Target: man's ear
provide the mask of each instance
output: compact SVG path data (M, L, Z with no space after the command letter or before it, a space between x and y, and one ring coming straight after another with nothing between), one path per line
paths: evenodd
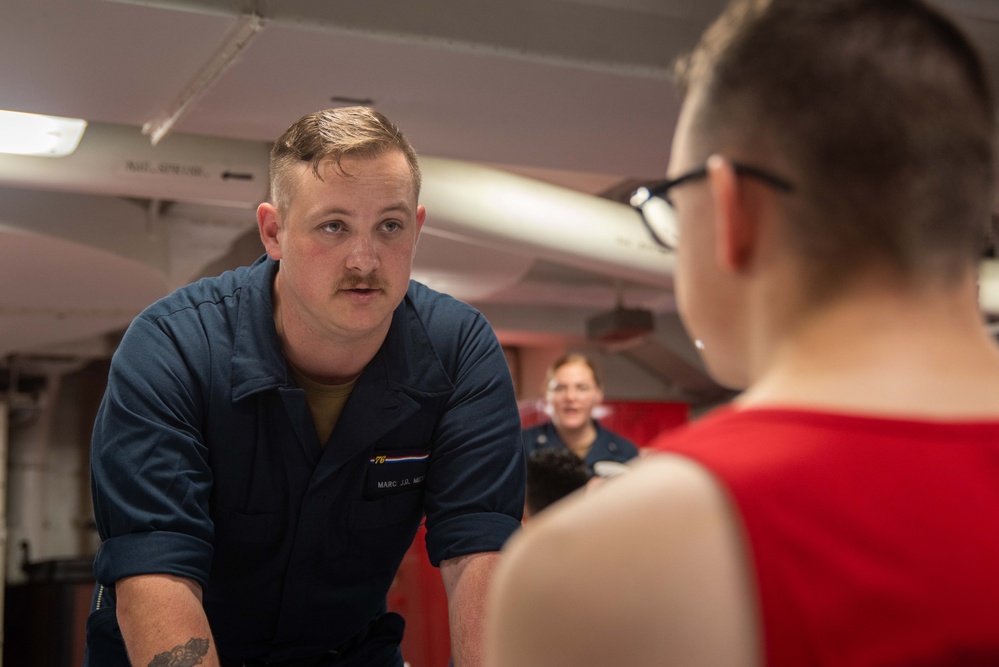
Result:
M413 253L415 257L416 249L422 228L425 222L426 216L426 211L424 205L418 205L416 212L416 234L414 242Z
M257 213L258 228L261 240L269 257L274 260L280 260L282 255L280 235L282 224L280 213L272 204L265 202L258 206Z
M707 165L709 182L715 207L716 257L720 267L727 271L740 272L746 268L755 250L757 231L757 222L752 212L746 205L745 193L740 186L740 181L731 162L720 156L714 155L708 159Z

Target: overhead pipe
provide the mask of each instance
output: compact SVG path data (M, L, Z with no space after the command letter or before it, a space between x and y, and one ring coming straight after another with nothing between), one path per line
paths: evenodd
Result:
M172 133L154 147L138 127L95 123L89 123L83 138L74 154L59 158L36 157L0 154L0 184L12 187L225 206L252 208L268 196L268 164L270 147L267 143Z
M421 157L424 180L422 200L428 207L427 233L516 252L628 280L669 288L674 267L674 255L656 246L647 235L639 216L630 206L477 164L435 157ZM252 209L268 197L268 167L270 143L173 133L153 147L136 127L91 123L76 152L62 159L0 154L0 184L14 187L203 204ZM980 283L983 311L999 315L999 265L990 261L983 263Z
M425 177L421 199L428 209L425 233L437 234L513 252L526 253L548 260L625 279L666 288L671 285L674 255L656 246L649 236L637 212L627 205L473 163L424 156L420 162Z
M265 25L259 14L246 14L238 17L235 24L214 55L179 93L175 99L142 127L142 134L149 135L152 145L158 144L176 124L208 91Z
M530 255L647 284L668 287L673 257L650 242L637 213L626 205L474 163L421 156L424 186L421 199L428 209L427 233ZM253 209L268 196L269 143L179 134L171 134L153 147L137 127L91 123L77 150L70 156L54 159L0 154L0 185L26 188Z

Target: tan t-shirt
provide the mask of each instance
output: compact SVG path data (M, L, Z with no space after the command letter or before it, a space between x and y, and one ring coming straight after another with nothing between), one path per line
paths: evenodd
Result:
M312 415L321 447L325 447L346 402L356 383L356 379L348 383L331 385L318 382L307 377L296 368L289 364L294 378L297 384L304 389L308 406Z

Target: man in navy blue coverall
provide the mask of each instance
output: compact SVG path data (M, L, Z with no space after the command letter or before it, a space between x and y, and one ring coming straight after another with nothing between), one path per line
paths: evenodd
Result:
M524 464L515 396L501 349L488 323L473 308L410 280L413 255L426 212L418 203L420 172L414 150L396 127L379 113L358 107L317 112L298 121L276 142L271 154L271 201L258 206L258 226L266 252L255 264L187 286L149 307L132 323L115 356L93 437L92 467L95 513L103 542L94 565L98 583L87 629L89 667L261 666L399 667L403 619L385 611L385 594L424 516L430 560L440 567L447 592L454 663L459 667L479 666L483 600L501 545L520 524L524 485Z

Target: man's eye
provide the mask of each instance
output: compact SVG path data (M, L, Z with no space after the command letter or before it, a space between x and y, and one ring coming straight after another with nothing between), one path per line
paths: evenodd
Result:
M384 231L391 232L395 232L400 230L404 227L399 221L393 220L389 220L382 223L382 227Z
M327 232L338 232L343 230L344 226L342 222L329 222L321 225L320 229Z

